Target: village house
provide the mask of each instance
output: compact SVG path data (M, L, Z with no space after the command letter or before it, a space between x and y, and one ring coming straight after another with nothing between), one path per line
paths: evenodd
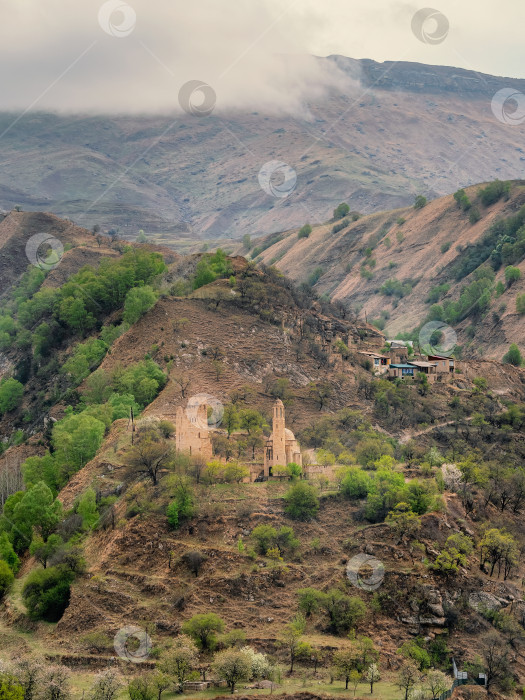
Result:
M405 378L414 378L416 371L415 365L408 363L391 363L388 369L388 379Z
M428 355L428 361L437 363L437 374L453 374L455 371L455 358L438 355Z
M391 357L377 353L369 351L360 351L359 354L369 358L372 363L373 369L375 373L383 374L387 372L391 361Z

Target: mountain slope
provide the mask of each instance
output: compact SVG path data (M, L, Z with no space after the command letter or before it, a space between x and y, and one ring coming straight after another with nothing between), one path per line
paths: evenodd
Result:
M502 197L492 205L484 206L480 200L481 185L465 189L467 196L480 215L479 221L471 224L468 211L463 211L451 195L429 202L423 209L403 208L362 217L333 234L333 222L316 227L308 238L298 238L296 230L289 231L260 253L259 259L266 264L273 264L297 282L313 282L316 291L359 311L360 315L369 320L379 320L388 338L402 332L410 332L428 319L432 302L458 301L462 289L474 281L479 273L480 262L490 263L490 246L484 259L475 264L470 274L461 274L460 267L471 256L494 224L517 214L525 203L525 182L517 181L512 184L509 198ZM521 270L521 278L507 288L505 278L505 263L498 265L493 282L490 306L480 314L472 313L452 324L465 354L469 356L479 355L500 360L513 341L525 349L525 317L516 313L516 296L525 292L525 258L511 263ZM403 291L394 290L393 294L382 293L381 289L388 280L410 285ZM440 285L450 285L437 298L429 299L429 293ZM268 237L254 242L259 249L272 240ZM495 291L498 283L503 284L503 290Z
M435 197L483 180L521 177L525 155L516 140L521 128L500 123L491 111L491 99L497 90L510 86L523 92L523 81L489 76L453 68L404 63L379 63L336 56L319 60L333 69L339 87L327 96L307 99L302 113L293 117L258 113L230 114L216 111L207 119L165 116L103 116L35 114L25 115L2 139L2 172L0 176L0 206L51 210L89 228L98 223L107 229L119 227L125 237L133 238L141 228L168 243L265 233L327 219L337 201L347 200L354 209L367 213L410 204L416 192ZM291 195L281 200L264 193L257 176L265 162L284 161L297 172L297 186ZM0 118L1 130L11 125L14 115L3 114Z

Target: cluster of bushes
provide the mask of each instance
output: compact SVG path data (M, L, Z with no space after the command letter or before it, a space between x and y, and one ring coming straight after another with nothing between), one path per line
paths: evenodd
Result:
M263 242L261 242L258 246L254 247L251 253L251 259L254 260L265 250L270 247L282 240L283 236L282 234L277 233L272 235L267 239Z
M431 308L425 322L437 320L453 325L468 317L478 317L488 310L490 306L493 292L494 272L490 267L482 266L475 272L473 281L462 288L458 301L445 300L442 305L434 304Z
M385 459L381 458L377 463L382 465L375 472L370 473L357 466L349 467L341 472L341 492L348 498L352 500L366 499L364 510L364 517L373 522L381 522L400 504L407 504L412 514L421 515L440 506L437 485L433 479L420 480L416 479L406 483L402 472L395 471L392 458Z
M325 592L312 588L298 589L299 609L308 617L320 611L325 614L327 621L327 631L337 635L347 634L352 629L365 617L367 608L365 604L358 596L350 596L338 589L332 588Z
M518 212L514 215L496 220L478 242L467 246L460 254L450 269L451 275L457 280L464 278L488 260L496 271L503 264L507 265L519 262L525 257L525 206L522 206Z
M511 185L510 181L505 181L495 180L479 191L479 197L484 206L489 206L497 202L503 197L508 200L510 193Z
M219 248L215 254L204 254L196 267L195 274L192 281L192 285L193 289L197 289L220 278L229 278L232 274L232 269L225 252ZM255 248L251 256L255 258Z
M332 233L337 233L344 229L348 226L350 222L348 218L345 218L340 221L332 226Z
M459 207L464 211L468 211L471 208L472 204L470 200L466 194L464 189L460 189L453 194L454 198Z
M280 557L286 554L293 554L298 548L300 544L292 528L288 526L283 526L277 530L272 525L262 524L255 527L251 532L251 536L255 543L256 549L259 554L271 556L276 549Z
M298 238L300 239L304 238L308 238L309 236L312 232L312 228L310 224L305 224L298 232Z
M230 461L225 464L219 461L210 461L207 465L202 474L202 480L206 483L212 484L223 483L239 483L249 476L249 472L247 468L235 461Z
M386 296L393 296L400 299L408 295L412 292L413 284L411 281L406 281L403 283L395 278L391 278L386 281L380 288L380 293Z
M450 288L450 284L446 283L441 283L443 284L437 285L430 290L425 301L427 303L434 304L438 302L441 298L447 294Z

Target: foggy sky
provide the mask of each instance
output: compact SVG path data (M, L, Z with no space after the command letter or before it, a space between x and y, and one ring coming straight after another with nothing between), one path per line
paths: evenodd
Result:
M379 60L401 60L454 66L502 76L525 78L523 30L525 15L523 0L427 0L420 3L395 0L189 0L114 0L115 12L99 21L100 0L1 0L0 45L0 110L64 110L78 112L162 112L179 110L178 93L181 85L190 80L202 80L215 88L218 110L260 110L291 112L299 111L305 96L318 96L333 86L344 88L344 78L333 69L328 72L310 57L334 54ZM429 5L445 15L451 27L445 40L434 46L416 39L410 27L414 12Z

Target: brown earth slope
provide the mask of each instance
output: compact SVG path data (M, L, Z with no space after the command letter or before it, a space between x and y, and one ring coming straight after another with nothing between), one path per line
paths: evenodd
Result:
M362 319L378 319L384 311L387 315L384 333L389 338L417 327L428 315L430 304L425 301L430 289L447 281L452 286L443 299L457 300L462 287L472 281L473 274L457 282L448 272L465 248L479 241L494 221L515 214L525 202L525 186L521 180L513 184L510 199L485 208L478 203L481 219L472 225L467 214L460 210L451 195L431 201L423 209L405 208L362 217L337 233L332 233L333 222L315 228L308 238L297 239L297 230L287 231L277 243L265 249L258 259L267 264L273 264L297 282L304 282L318 268L320 275L315 290L358 310ZM500 360L513 341L525 349L525 317L516 313L516 296L525 292L525 260L515 264L521 269L521 279L492 300L490 311L481 320L476 318L473 337L465 332L472 322L468 318L454 327L460 344L469 358L476 355ZM401 282L411 280L414 284L412 292L398 301L379 293L380 286L393 277ZM480 185L465 190L474 203ZM504 264L497 273L495 282L505 282ZM367 247L372 249L370 257L376 264L372 268L367 263ZM370 280L363 277L362 268L372 273ZM238 252L243 248L238 246L234 249Z

